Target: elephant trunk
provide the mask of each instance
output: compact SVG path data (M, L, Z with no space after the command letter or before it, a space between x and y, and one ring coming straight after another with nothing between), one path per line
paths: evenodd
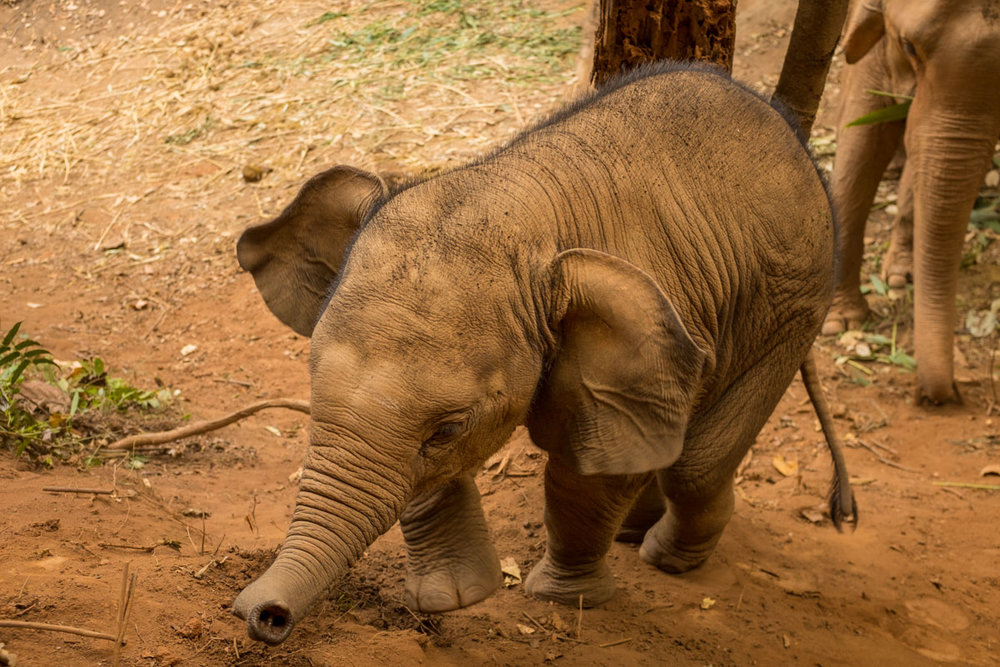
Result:
M953 384L953 340L956 321L956 292L966 226L998 132L996 119L989 116L964 117L941 112L932 112L924 119L913 118L922 114L917 97L908 122L907 143L914 169L914 290L915 294L914 333L921 396L937 404L957 399Z
M312 447L303 473L292 519L286 538L275 561L259 578L241 592L233 604L233 613L247 622L248 635L253 639L274 645L284 642L296 624L333 583L339 579L373 541L395 523L404 505L408 487L397 475L378 476L371 462L349 461L343 450L337 450L335 456L329 455L330 449Z

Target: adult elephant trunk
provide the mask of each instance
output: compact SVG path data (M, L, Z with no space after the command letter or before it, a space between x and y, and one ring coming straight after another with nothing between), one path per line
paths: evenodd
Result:
M295 625L334 582L341 578L372 542L394 524L403 508L409 487L399 476L386 471L380 475L379 467L343 448L313 446L310 450L302 478L290 527L277 557L265 573L240 593L233 604L233 613L247 621L249 637L273 645L284 642Z
M967 108L959 110L943 108L938 99L938 109L918 94L913 103L907 123L908 169L913 167L914 209L914 290L915 294L914 335L921 397L938 404L959 399L953 384L953 341L956 322L956 292L966 226L998 133L996 108L980 114L970 114Z

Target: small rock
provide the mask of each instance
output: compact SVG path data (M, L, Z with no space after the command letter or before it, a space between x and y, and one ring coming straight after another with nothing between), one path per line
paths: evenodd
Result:
M199 346L192 344L188 344L183 347L180 352L181 356L187 356L191 354L197 350Z
M260 166L252 164L248 164L243 167L242 171L242 175L245 182L252 183L258 182L262 179L265 172L264 168Z
M995 169L988 171L986 175L984 180L984 184L988 187L994 188L1000 186L1000 170Z
M200 618L196 617L191 617L177 632L177 634L182 637L189 639L199 639L203 633L203 624Z

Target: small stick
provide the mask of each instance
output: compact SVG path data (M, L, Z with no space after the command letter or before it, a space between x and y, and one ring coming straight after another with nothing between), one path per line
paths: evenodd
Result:
M631 637L627 637L622 639L602 644L599 645L599 648L608 648L620 645L631 641L632 639Z
M124 615L117 636L115 646L115 658L114 667L118 667L118 660L120 647L123 643L125 633L132 609L132 602L137 575L133 573L128 580L127 594L124 601Z
M60 632L111 641L117 640L115 636L103 633L67 626L23 621L19 621L0 619L0 627L19 628L58 632Z
M117 548L130 550L143 551L151 554L157 546L163 546L160 544L155 544L147 547L123 544L98 543L97 546L103 548Z
M43 491L55 493L73 493L84 494L107 495L114 495L114 490L87 488L61 487L43 487Z
M955 487L973 489L985 490L1000 491L1000 485L982 484L973 483L951 482L941 481L943 482L932 482L933 486L944 487Z
M870 445L860 440L854 440L858 445L864 448L874 455L879 461L887 465L904 471L916 473L921 471L908 467L885 458L880 454Z
M128 449L138 446L161 444L204 433L222 428L264 409L275 408L285 408L310 414L309 402L303 400L279 398L263 400L252 404L218 419L201 421L167 431L133 435L122 439L108 445L106 449L113 450Z
M522 615L544 633L550 632L535 619L526 612L522 610Z
M206 518L204 513L202 513L202 525L201 546L199 551L199 555L203 555L205 553L206 525Z
M115 645L113 652L113 667L118 667L120 662L121 637L124 635L124 628L125 606L128 593L129 572L131 561L126 561L122 572L122 576L116 623L117 628Z
M577 628L577 639L580 640L582 639L582 628L583 606L583 594L579 594L579 610Z

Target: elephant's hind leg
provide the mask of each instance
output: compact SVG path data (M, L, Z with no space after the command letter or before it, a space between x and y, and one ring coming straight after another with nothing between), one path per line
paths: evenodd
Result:
M484 599L497 589L502 581L499 561L490 538L480 502L480 495L471 477L461 477L413 499L402 513L400 521L409 556L405 595L407 606L425 612L441 612L468 606Z
M663 494L654 478L643 490L632 506L621 526L616 536L616 541L628 543L641 543L646 533L663 515L666 509Z
M733 477L735 471L795 374L798 360L803 359L812 341L807 337L808 327L802 331L774 337L778 344L765 353L756 364L743 373L713 405L689 424L683 454L672 466L658 472L659 486L667 497L667 511L647 533L638 553L644 561L670 573L684 572L701 565L713 552L732 514L734 506Z
M619 525L638 494L652 478L651 474L624 476L581 475L556 456L551 456L545 471L545 523L547 531L547 550L541 561L535 565L525 582L526 591L537 598L573 605L581 604L591 606L606 602L614 593L615 581L604 559Z
M889 247L883 263L882 278L891 288L900 289L912 282L914 259L913 249L914 229L914 209L912 175L905 165L899 183L897 200L898 212L893 223Z
M732 477L710 489L695 493L684 493L668 492L669 500L666 512L652 528L648 530L639 551L641 559L669 573L681 573L701 565L713 552L732 514L734 505Z

